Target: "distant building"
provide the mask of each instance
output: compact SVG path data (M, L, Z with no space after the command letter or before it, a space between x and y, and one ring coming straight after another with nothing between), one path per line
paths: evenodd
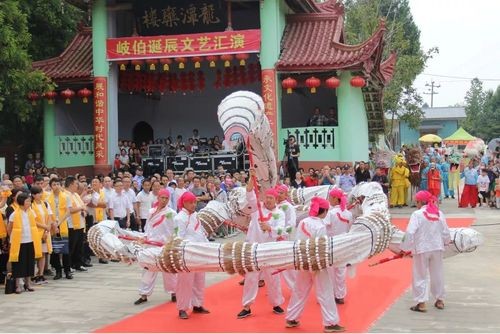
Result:
M393 148L398 149L404 144L417 144L420 137L426 134L435 134L439 136L443 139L453 134L460 126L459 122L466 118L465 109L464 107L436 107L432 108L423 108L424 117L418 129L411 129L406 122L395 121L393 133Z

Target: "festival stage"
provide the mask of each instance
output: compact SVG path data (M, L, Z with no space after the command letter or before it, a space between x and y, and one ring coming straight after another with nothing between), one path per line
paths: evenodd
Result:
M319 306L316 301L314 292L312 290L298 328L289 329L285 328L285 315L277 315L272 313L272 308L269 304L265 295L266 288L260 288L258 297L252 308L252 316L244 319L237 319L236 315L241 309L242 288L238 283L240 276L236 276L212 286L206 289L204 306L212 312L207 315L191 314L189 320L180 320L174 303L169 302L131 316L96 330L97 333L115 332L194 332L203 333L256 332L267 333L284 332L295 333L323 331ZM372 267L367 266L393 254L389 250L358 265L355 277L347 279L348 294L344 305L338 305L342 325L346 327L346 332L367 332L371 326L411 285L411 260L406 258L392 261L387 263ZM449 227L469 227L475 220L471 218L451 218L447 220ZM405 231L409 218L397 218L391 220L394 224ZM283 291L286 303L282 306L285 310L291 293L283 282Z

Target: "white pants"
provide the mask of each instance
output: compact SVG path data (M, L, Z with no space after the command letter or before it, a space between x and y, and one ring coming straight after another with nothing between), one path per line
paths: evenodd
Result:
M198 307L203 306L203 301L205 285L205 273L188 273L177 273L177 279L176 296L177 300L176 304L178 310L188 311L192 307Z
M141 282L139 288L139 294L141 295L150 296L153 291L158 273L159 272L153 272L144 270L142 275ZM176 286L177 282L177 275L168 273L161 273L163 278L164 291L171 293L175 293Z
M347 268L345 267L335 268L337 267L328 267L327 270L330 276L333 285L334 297L338 299L346 298L345 297L347 293L346 280L346 274Z
M428 284L428 276L430 276L430 292L435 298L443 300L445 295L443 272L443 251L432 251L414 255L413 256L413 276L412 287L414 300L419 303L428 301L429 297L427 288Z
M294 288L296 277L296 270L290 269L289 269L280 273L280 274L290 290L293 290Z
M316 297L321 309L323 324L325 326L334 325L339 323L339 317L336 304L332 296L333 287L328 270L322 270L318 272L298 271L296 277L295 288L292 292L292 295L287 310L286 320L294 320L298 321L304 309L310 291L313 284L315 285Z
M273 307L278 306L284 303L284 298L282 294L281 285L280 274L272 275L273 270L269 269L266 269L260 272L252 272L246 273L245 277L245 281L243 289L242 306L250 306L255 300L257 296L258 290L258 286L259 278L261 275L266 284L267 297L270 303Z

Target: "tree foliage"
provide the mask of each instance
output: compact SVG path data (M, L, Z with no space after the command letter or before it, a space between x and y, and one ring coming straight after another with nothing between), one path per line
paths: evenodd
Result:
M21 142L29 146L41 146L42 138L41 128L42 120L42 111L40 107L32 107L26 96L33 91L40 94L53 88L54 84L40 71L32 71L32 61L56 56L62 51L75 32L77 20L82 20L73 14L79 11L66 4L66 16L61 11L62 2L58 0L2 0L0 4L0 129L1 136L0 143L17 143Z
M422 50L420 42L420 31L414 21L410 11L409 0L345 0L346 17L345 32L346 42L350 44L361 43L370 37L380 24L380 19L385 19L386 28L384 58L392 51L397 51L397 61L394 76L391 82L384 90L384 110L393 117L408 122L410 127L417 128L423 116L422 107L422 98L412 86L416 76L422 72L428 59L438 52L437 47L426 51Z
M81 10L60 0L19 0L22 11L28 15L28 29L33 38L27 50L34 61L41 60L57 56L62 52L67 44L75 35L78 23L85 20L85 15Z
M475 78L471 82L471 87L467 92L465 98L465 105L466 119L462 122L462 126L473 135L488 141L494 138L500 137L500 86L494 91L484 91L482 82L479 79Z

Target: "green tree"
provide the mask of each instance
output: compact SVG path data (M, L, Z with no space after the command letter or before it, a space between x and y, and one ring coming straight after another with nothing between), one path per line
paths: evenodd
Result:
M426 51L422 50L420 42L420 31L413 19L408 0L345 0L346 18L345 30L346 42L351 44L363 42L370 37L377 28L381 18L385 18L387 30L385 37L385 44L384 57L387 57L390 51L397 51L397 61L394 76L390 84L384 89L384 111L392 116L392 119L397 118L408 122L410 127L417 128L423 116L422 107L422 98L412 86L416 76L422 72L428 59L438 52L437 47ZM389 135L392 131L392 126L388 131Z
M32 36L32 40L28 47L28 51L34 61L41 60L57 56L64 50L69 41L73 38L76 33L78 23L85 21L85 13L77 8L60 0L19 0L20 8L28 17L28 30Z
M481 137L487 141L491 140L491 139L500 137L500 86L498 86L494 93L492 90L487 92L488 95L484 110L486 110L482 116L482 122L483 126L480 130Z
M28 31L27 22L27 15L22 12L18 5L18 1L12 0L0 1L0 115L0 123L3 127L2 132L16 130L11 127L15 122L28 120L33 111L27 100L27 94L31 91L36 91L43 92L48 86L48 82L42 72L38 71L32 71L30 57L28 53L28 47L31 40L31 36Z
M481 118L485 105L487 96L483 89L483 84L478 78L474 78L471 82L471 87L467 92L465 98L465 108L466 118L462 124L463 128L472 134L472 135L477 136Z

